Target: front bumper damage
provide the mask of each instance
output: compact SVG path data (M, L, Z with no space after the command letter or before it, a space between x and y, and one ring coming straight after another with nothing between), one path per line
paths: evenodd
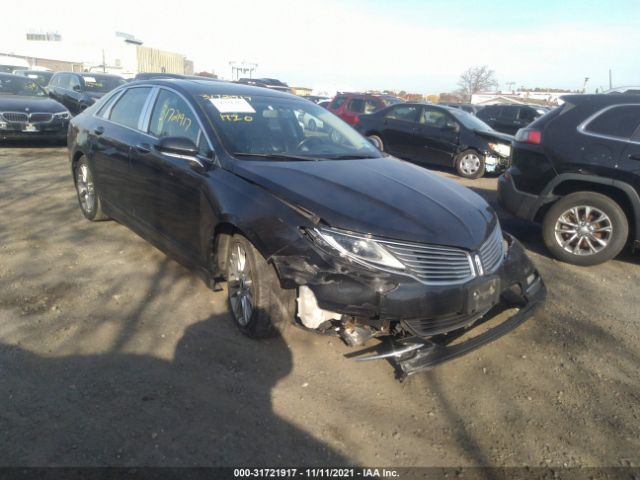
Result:
M393 340L381 350L378 346L346 355L358 361L369 361L383 359L390 359L396 368L396 374L398 378L403 379L411 375L431 368L464 355L476 349L501 337L516 328L534 315L537 310L542 306L546 297L546 289L541 277L537 277L522 295L520 299L515 298L503 299L503 304L516 306L518 311L499 324L461 343L451 344L464 334L473 334L473 330L481 326L496 314L500 313L500 308L493 309L484 317L469 327L428 339L415 336L397 340ZM373 351L377 353L372 355L365 355Z
M499 155L492 152L487 151L485 154L485 171L488 173L501 173L505 171L510 167L511 161L511 157L504 157Z
M302 255L284 252L271 258L284 286L295 287L307 295L312 292L312 303L327 315L318 319L318 326L332 317L342 321L333 323L332 330L340 334L345 342L353 346L362 345L371 337L391 337L379 345L348 355L360 360L390 359L396 366L401 378L458 357L500 337L530 318L544 301L546 294L544 283L519 242L505 232L504 237L508 247L500 266L490 274L479 276L463 284L445 285L427 285L413 278L392 273L374 271L336 261L315 250ZM463 343L455 343L464 336L508 309L518 309L516 313L495 327ZM376 333L369 336L363 335L363 328ZM373 350L377 354L362 357ZM364 340L351 342L351 338Z

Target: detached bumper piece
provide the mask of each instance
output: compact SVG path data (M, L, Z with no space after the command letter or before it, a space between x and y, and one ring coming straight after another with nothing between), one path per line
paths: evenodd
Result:
M532 282L521 294L517 295L511 290L504 291L500 303L480 320L468 328L462 328L444 335L438 335L427 339L416 336L392 341L390 348L375 355L359 356L375 349L367 349L347 356L359 361L369 361L383 359L391 360L396 368L397 377L402 380L409 376L418 372L428 370L433 367L466 354L503 336L523 323L532 316L544 302L546 295L546 289L540 276L536 274L536 278ZM503 310L516 307L520 309L516 313L501 323L478 335L464 342L451 345L458 338L471 332L476 328L494 317L493 312L501 306Z

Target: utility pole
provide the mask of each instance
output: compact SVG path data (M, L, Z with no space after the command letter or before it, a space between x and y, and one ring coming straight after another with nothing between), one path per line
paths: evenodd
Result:
M613 70L609 69L609 89L612 89L613 88L612 83L612 71Z
M584 94L586 91L586 87L588 82L590 78L589 77L585 77L584 80L582 92Z
M106 73L106 69L105 52L103 47L102 52L102 61L103 73Z

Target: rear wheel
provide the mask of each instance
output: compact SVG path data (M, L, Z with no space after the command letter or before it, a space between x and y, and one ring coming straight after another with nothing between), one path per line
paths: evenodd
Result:
M91 221L101 221L110 218L103 212L100 197L96 191L92 172L86 159L82 158L77 164L74 172L76 189L80 207L85 218Z
M268 264L262 256L246 238L240 235L234 235L231 240L227 262L228 296L230 310L235 322L242 333L250 337L259 338L274 336L285 326L293 321L293 316L295 312L295 290L288 290L282 289L273 266Z
M628 221L624 212L618 204L608 196L593 192L577 192L564 197L554 204L545 215L543 223L543 233L544 243L552 254L560 260L569 263L584 266L595 265L611 259L618 255L626 243L628 235Z
M369 135L368 137L369 139L374 145L377 149L383 152L384 150L384 145L383 141L380 136L376 135Z
M474 150L467 150L459 153L455 160L455 166L459 175L465 178L474 179L482 177L485 171L485 166L484 157Z

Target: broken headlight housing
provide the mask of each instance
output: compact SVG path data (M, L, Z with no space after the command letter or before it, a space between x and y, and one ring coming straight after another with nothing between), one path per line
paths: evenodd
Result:
M317 246L328 252L354 261L369 267L385 269L404 270L405 266L392 254L385 248L373 239L367 236L330 228L316 228L305 230Z
M509 157L511 153L511 148L509 145L500 143L489 143L488 146L491 151L503 157Z

